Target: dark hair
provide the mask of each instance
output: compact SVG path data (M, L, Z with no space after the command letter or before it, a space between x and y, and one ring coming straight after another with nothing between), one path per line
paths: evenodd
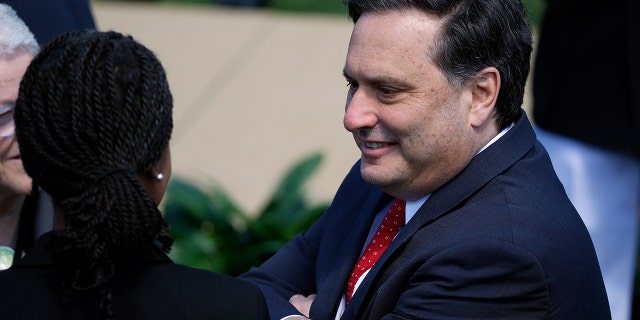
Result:
M71 291L86 290L100 290L102 297L100 318L112 318L109 283L120 256L134 253L157 240L168 253L172 243L166 224L154 201L138 179L142 175L149 172L160 159L169 142L172 129L172 98L163 67L154 54L132 38L116 32L83 31L63 34L48 44L29 66L21 83L15 116L17 137L25 170L33 178L33 182L49 193L64 214L65 230L53 235L48 247L64 272L63 288Z
M414 9L444 19L443 29L437 41L437 50L433 58L451 83L458 86L477 75L479 71L492 65L499 71L501 78L501 86L496 105L497 111L496 127L501 130L517 119L523 100L525 86L530 67L530 59L532 48L532 38L531 29L525 17L525 8L520 0L342 0L348 7L349 15L355 24L364 13L381 13Z

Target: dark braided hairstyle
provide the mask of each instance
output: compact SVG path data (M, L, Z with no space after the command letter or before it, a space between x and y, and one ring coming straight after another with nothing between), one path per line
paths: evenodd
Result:
M160 159L168 145L172 129L172 98L163 67L154 54L132 38L115 32L81 31L61 35L44 48L32 62L22 80L15 113L16 133L24 166L36 185L47 191L64 214L64 231L53 234L48 247L64 272L63 288L71 292L94 290L101 292L100 318L112 318L109 283L121 257L135 253L157 240L167 253L172 244L167 225L152 198L140 182L139 177L147 174Z

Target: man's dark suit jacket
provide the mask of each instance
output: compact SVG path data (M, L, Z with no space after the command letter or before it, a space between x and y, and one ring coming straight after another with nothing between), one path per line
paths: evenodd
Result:
M435 191L403 229L367 275L343 314L344 319L610 319L608 302L595 252L589 235L582 221L567 197L553 170L546 152L538 141L523 111L521 117L510 131L475 157L463 171L441 188ZM269 260L241 277L260 286L266 296L272 320L297 313L287 302L291 295L318 293L311 308L311 318L315 320L333 319L344 291L349 274L363 247L375 214L392 199L380 189L362 180L357 163L342 184L328 210L310 229L294 238Z
M175 264L157 246L149 246L149 250L116 267L116 274L112 286L112 305L116 319L141 319L192 320L213 319L244 320L268 319L268 313L264 298L258 289L252 284L226 276ZM97 310L99 298L97 293L88 293L62 294L60 289L61 279L49 254L44 247L49 234L45 234L38 241L30 252L10 269L0 272L0 319L43 320L97 319Z

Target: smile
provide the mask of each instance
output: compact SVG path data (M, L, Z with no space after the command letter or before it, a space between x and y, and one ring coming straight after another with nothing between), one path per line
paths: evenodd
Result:
M375 142L365 142L366 147L373 149L377 149L383 147L385 147L391 145L391 143Z

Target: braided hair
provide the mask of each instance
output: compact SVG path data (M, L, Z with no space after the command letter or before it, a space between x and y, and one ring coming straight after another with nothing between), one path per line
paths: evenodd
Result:
M25 169L36 185L47 191L64 214L64 230L52 235L48 248L63 270L63 287L70 292L92 290L101 291L100 318L112 318L109 283L113 276L119 259L126 255L134 254L156 240L167 253L173 243L167 225L152 198L140 182L139 177L149 172L160 159L168 145L172 129L172 98L163 67L154 54L131 37L115 32L82 31L67 33L56 38L34 59L25 74L21 84L15 112L16 132Z

